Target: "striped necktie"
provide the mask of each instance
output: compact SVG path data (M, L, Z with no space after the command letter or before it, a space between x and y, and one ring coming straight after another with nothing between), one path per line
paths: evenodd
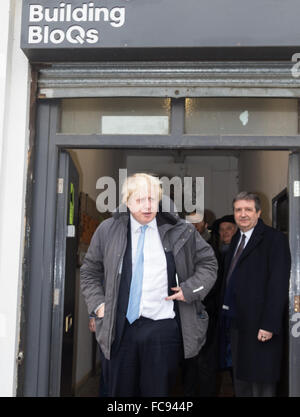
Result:
M228 283L234 269L241 254L243 250L245 245L245 241L246 235L244 234L242 234L242 238L238 248L235 254L232 259L229 270L227 276L226 281L228 285Z

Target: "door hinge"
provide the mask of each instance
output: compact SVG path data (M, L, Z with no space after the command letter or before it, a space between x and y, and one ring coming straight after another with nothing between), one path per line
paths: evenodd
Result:
M294 311L296 312L300 312L300 297L299 295L295 295L297 296L294 296Z
M53 298L53 302L54 306L58 306L60 301L60 289L56 288L54 289Z
M73 323L73 319L72 314L68 314L65 318L65 333L68 333L72 327Z
M294 197L300 197L300 181L294 181L293 187L293 191Z
M67 225L67 237L75 237L76 235L76 229L74 225Z
M58 178L57 187L57 192L58 194L62 194L63 193L64 185L64 179L62 178Z
M20 351L17 356L17 361L18 365L22 365L22 364L24 360L24 352L22 351Z

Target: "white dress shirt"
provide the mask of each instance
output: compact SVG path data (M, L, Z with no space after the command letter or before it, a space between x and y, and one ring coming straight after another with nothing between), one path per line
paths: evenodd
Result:
M144 270L142 292L140 308L140 316L146 317L155 320L174 318L175 316L172 300L168 301L164 299L168 296L168 286L167 263L165 254L157 227L156 218L155 218L146 226L148 226L145 232L144 251ZM135 257L138 241L141 231L141 224L136 221L131 214L131 231L132 253L132 271L135 263Z

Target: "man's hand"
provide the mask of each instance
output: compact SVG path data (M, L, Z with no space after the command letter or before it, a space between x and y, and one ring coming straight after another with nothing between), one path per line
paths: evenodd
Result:
M186 301L183 294L182 289L179 286L171 288L172 291L175 291L175 294L172 295L165 298L165 300L171 300Z
M104 317L105 307L105 303L101 304L101 305L96 312L96 314L98 318L102 318Z
M260 329L258 333L258 336L257 337L259 341L265 342L271 339L273 335L273 333L265 330Z
M93 317L92 316L89 320L89 328L90 332L94 332L96 331L95 318Z

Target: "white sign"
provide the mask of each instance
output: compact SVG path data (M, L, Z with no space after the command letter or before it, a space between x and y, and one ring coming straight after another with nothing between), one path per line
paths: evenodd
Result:
M61 2L58 7L46 7L40 4L33 4L29 5L28 44L52 44L57 45L66 42L70 44L94 44L99 42L101 38L99 29L100 23L108 24L113 28L121 28L125 23L125 7L114 7L110 9L106 7L96 7L93 2L83 3L81 7L74 6L70 3ZM95 23L94 27L85 28L81 23ZM70 23L64 27L55 27L55 24L66 23Z
M126 134L128 135L133 134L156 134L167 135L169 132L169 120L168 116L102 116L101 121L101 134Z

